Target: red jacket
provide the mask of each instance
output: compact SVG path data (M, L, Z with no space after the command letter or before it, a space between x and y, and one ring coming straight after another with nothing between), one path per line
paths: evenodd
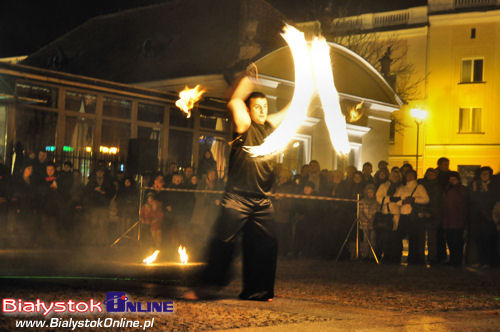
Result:
M445 192L444 196L443 207L443 223L442 225L443 229L456 229L465 228L467 215L467 190L463 185L459 184L459 185L449 187L449 189Z

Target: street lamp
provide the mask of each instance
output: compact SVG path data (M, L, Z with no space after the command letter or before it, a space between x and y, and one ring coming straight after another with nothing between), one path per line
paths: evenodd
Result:
M415 168L418 174L418 158L419 138L419 128L423 121L426 119L427 115L427 111L425 110L420 109L416 108L414 108L410 110L411 115L415 120L417 127L416 148L416 168Z

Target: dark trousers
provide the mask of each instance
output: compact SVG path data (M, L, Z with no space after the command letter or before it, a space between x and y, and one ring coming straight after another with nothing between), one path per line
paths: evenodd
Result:
M447 246L442 246L440 242L440 237L438 233L440 232L440 227L441 226L437 225L438 220L431 218L426 219L424 224L425 226L425 230L427 237L427 248L428 250L427 259L430 264L434 263L442 262L446 256L446 251L443 259L442 255L442 248Z
M463 254L463 250L464 244L463 235L464 229L448 229L444 231L445 233L446 242L448 246L450 253L450 258L449 263L453 265L457 265L457 266L462 264Z
M400 239L398 233L391 230L383 229L376 229L375 232L376 246L375 244L377 257L385 264L400 264L401 259L400 254Z
M479 256L479 260L481 264L496 265L497 261L497 255L496 251L497 241L497 231L494 223L489 221L485 221L477 224L475 232L476 234L475 239L477 244Z
M446 243L445 238L444 231L440 226L437 230L436 237L436 261L434 262L441 263L445 262L447 257L446 248Z
M243 262L243 290L239 297L246 298L274 298L274 286L277 256L277 241L274 233L273 208L269 198L253 198L231 193L226 193L221 203L221 211L214 228L214 233L210 242L208 250L207 265L203 273L202 278L204 283L217 286L225 286L231 281L231 267L236 251L237 236L242 232Z
M398 232L399 232L401 241L406 237L408 237L408 264L425 264L425 227L423 221L411 215L401 215L398 227ZM401 245L401 251L402 249L402 243Z

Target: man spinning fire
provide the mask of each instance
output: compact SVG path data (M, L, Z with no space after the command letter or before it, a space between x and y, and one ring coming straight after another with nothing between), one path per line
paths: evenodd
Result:
M231 278L231 265L236 252L237 239L242 235L243 279L243 289L239 297L246 300L271 301L274 296L274 287L277 256L277 242L274 232L272 203L268 196L274 182L274 158L254 158L246 151L245 146L256 146L262 144L265 138L280 124L286 113L287 108L268 116L268 103L265 95L259 92L252 92L254 86L250 78L244 77L238 84L227 106L231 110L235 127L234 139L231 145L226 191L221 202L221 209L208 249L208 258L207 265L202 275L202 280L205 285L224 286L228 284ZM195 299L199 291L186 294L186 298Z

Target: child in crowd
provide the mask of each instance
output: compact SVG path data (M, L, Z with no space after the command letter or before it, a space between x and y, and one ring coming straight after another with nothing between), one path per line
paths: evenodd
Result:
M375 244L375 232L373 226L374 217L376 212L378 211L379 205L376 200L375 193L376 186L373 184L367 184L364 190L364 198L360 200L360 227L363 233L363 240L361 244L361 257L366 259L370 257L370 243L374 248Z
M140 218L142 223L148 225L150 230L153 243L154 247L158 249L161 248L162 238L162 224L164 215L162 210L160 201L156 199L155 194L151 192L147 193L146 202L140 212Z

